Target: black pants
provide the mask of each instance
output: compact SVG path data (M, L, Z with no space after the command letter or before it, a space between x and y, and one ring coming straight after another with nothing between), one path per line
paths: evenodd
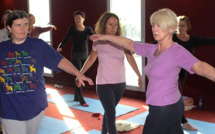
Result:
M144 124L143 133L141 134L183 134L183 130L181 124L181 118L184 112L184 104L182 98L177 102L177 103L165 106L155 106L149 105L149 114L146 119L145 126Z
M86 103L83 97L82 92L82 87L78 88L75 83L74 81L74 87L75 91L74 100L79 101L80 101L80 104L82 104ZM79 71L81 69L84 64L86 60L87 59L78 59L72 58L72 63Z
M179 74L178 86L182 96L183 94L183 89L182 88L184 84L185 83L188 76L188 72L186 70L182 69L181 70ZM184 124L188 122L184 114L182 117L182 124Z
M102 134L107 134L107 131L110 134L117 134L117 132L115 122L115 116L116 112L115 108L119 102L124 93L125 89L125 83L120 83L116 84L113 84L97 85L97 93L101 102L105 112L104 114L102 128Z

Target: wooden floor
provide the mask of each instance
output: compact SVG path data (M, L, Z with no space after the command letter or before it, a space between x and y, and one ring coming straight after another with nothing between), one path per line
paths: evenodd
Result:
M51 117L63 120L64 117L75 119L80 123L86 132L95 129L100 131L101 129L102 124L102 120L100 120L96 117L92 117L92 113L86 112L83 111L70 108L69 109L74 115L73 117L66 115L61 114L60 111L56 105L57 104L49 103L49 105L47 109L45 115ZM123 97L120 102L120 104L122 104L139 108L139 109L130 113L118 117L115 119L120 119L124 120L131 117L146 111L147 110L143 107L145 106L144 100L126 97ZM215 123L215 111L207 110L205 109L201 110L195 109L191 109L193 110L187 111L185 112L185 116L188 118L199 120L206 121L206 122ZM83 96L91 98L98 99L98 97L95 91L96 90L91 90L87 89L89 90L83 90ZM60 94L61 95L71 93L69 94L74 94L74 92L73 87L69 86L63 86L63 88L62 89L58 89ZM122 132L118 134L141 134L142 132L143 126L128 132ZM51 88L56 89L52 83L46 83L46 88ZM67 132L63 134L71 134L71 132Z

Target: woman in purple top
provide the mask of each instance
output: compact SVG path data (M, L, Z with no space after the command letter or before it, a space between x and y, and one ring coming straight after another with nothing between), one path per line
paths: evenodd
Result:
M125 54L129 63L135 72L138 76L139 80L139 87L142 88L142 77L138 69L135 61L130 51L128 51L110 42L104 41L98 41L93 44L93 48L87 60L81 70L81 73L84 74L93 64L97 58L99 63L97 72L96 85L97 93L101 102L105 112L104 114L102 128L102 134L117 134L115 123L115 112L116 114L115 108L119 102L125 90L125 73L124 58ZM109 12L105 12L100 18L96 24L95 31L98 34L104 34L108 35L121 36L122 34L118 16L114 14Z
M109 41L133 52L144 57L147 57L147 64L144 70L149 80L146 95L146 102L149 106L149 114L144 125L143 134L183 134L183 130L181 124L181 119L184 112L184 104L182 100L181 95L178 88L178 75L181 69L182 68L186 70L191 74L195 73L199 75L203 76L213 81L215 80L215 68L206 63L201 61L196 58L188 51L183 47L173 41L172 38L174 32L177 28L178 24L177 17L175 13L169 9L162 9L155 12L151 15L150 21L152 26L152 30L154 38L158 43L156 45L152 44L142 43L136 43L131 40L126 38L108 35L94 35L89 38L94 41Z

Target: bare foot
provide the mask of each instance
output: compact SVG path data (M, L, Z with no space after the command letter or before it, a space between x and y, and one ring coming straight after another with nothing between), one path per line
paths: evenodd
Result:
M183 124L182 128L187 130L194 131L198 131L198 129L193 126L187 122L188 123Z

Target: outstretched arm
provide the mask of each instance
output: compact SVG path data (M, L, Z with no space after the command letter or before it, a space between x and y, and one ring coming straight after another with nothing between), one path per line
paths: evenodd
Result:
M125 52L128 63L130 64L133 70L134 70L138 77L138 82L139 88L142 88L143 82L142 77L139 71L135 60L132 54L130 53L132 52L127 51Z
M135 52L134 46L134 42L130 39L123 37L111 35L103 35L95 34L91 36L90 35L90 39L94 42L101 40L105 41L109 41L128 50L132 51L130 52Z
M59 68L70 74L75 75L81 84L81 85L85 86L84 80L85 81L86 81L90 84L88 85L93 85L93 81L89 78L86 77L82 74L75 68L71 62L70 62L65 58L61 59L61 60L58 65L58 69Z
M199 61L195 64L194 65L192 68L192 72L193 71L197 74L204 77L208 78L208 79L213 81L214 83L215 81L215 68L207 63L202 61Z
M73 34L71 34L72 28L73 27L69 27L67 31L66 35L63 40L58 46L57 51L60 52L62 51L62 47L66 45L67 41L69 40L71 35Z

